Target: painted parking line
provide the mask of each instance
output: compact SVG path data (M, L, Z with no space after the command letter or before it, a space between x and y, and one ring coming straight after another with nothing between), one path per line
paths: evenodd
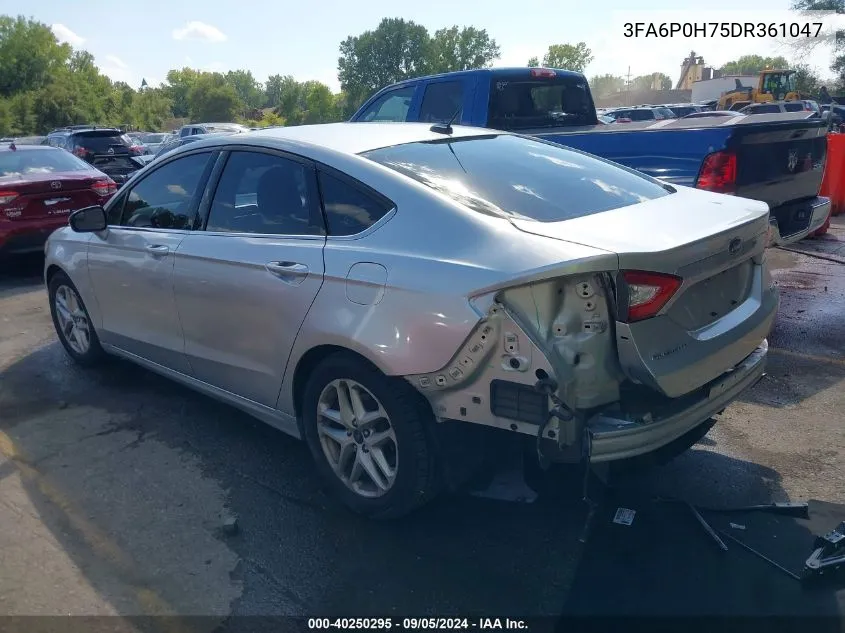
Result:
M821 363L832 364L845 367L845 359L834 358L803 353L785 349L783 348L770 347L768 352L780 355L809 360Z

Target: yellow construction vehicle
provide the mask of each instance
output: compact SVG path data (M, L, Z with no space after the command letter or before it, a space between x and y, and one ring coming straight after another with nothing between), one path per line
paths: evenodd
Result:
M716 110L728 110L735 102L744 101L755 103L763 103L773 101L788 101L801 99L802 95L796 90L796 78L794 70L765 70L760 73L756 87L747 87L742 85L739 79L736 80L736 88L720 97Z

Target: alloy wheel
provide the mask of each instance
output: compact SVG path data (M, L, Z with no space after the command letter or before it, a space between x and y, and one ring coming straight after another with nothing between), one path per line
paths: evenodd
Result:
M337 379L329 383L322 391L318 400L317 423L318 436L324 455L338 478L355 493L368 498L379 497L387 493L393 485L398 471L398 448L396 435L390 419L380 402L367 388L355 381L347 379Z
M81 355L86 354L91 347L91 332L89 319L75 290L66 285L61 285L56 289L54 301L57 319L59 323L61 334L72 350Z

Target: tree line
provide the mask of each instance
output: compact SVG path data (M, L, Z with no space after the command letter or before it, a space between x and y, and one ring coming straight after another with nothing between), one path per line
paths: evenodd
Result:
M339 46L338 77L342 91L334 95L327 85L317 81L299 81L290 75L273 75L261 82L248 70L232 70L225 73L202 71L186 67L169 71L162 85L134 87L101 74L91 53L58 41L48 25L22 16L0 16L0 136L43 134L56 127L82 123L129 126L143 130L160 130L178 119L196 121L239 121L254 127L332 122L347 119L371 94L387 84L423 75L489 67L501 56L498 44L483 28L453 26L430 33L424 26L399 18L384 18L375 29L345 39ZM595 57L585 42L550 45L542 56L528 58L526 66L543 66L583 71ZM789 66L783 57L767 58L746 55L722 68L725 73L751 74L770 66ZM626 88L624 77L604 75L591 78L592 89L598 97ZM633 78L632 89L672 88L671 78L659 72ZM805 67L798 67L800 89L814 93L819 80ZM834 4L845 12L845 0L796 0L795 10L815 7L817 3ZM845 44L841 45L832 68L845 75Z

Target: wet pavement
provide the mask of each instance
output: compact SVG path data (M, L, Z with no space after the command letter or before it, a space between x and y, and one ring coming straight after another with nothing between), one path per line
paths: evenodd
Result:
M0 274L0 521L13 519L20 529L0 532L0 613L172 613L217 616L207 625L234 615L556 615L562 610L580 553L578 541L586 511L576 496L522 502L481 498L463 492L446 496L401 522L377 523L355 517L339 506L319 483L304 445L237 411L122 361L103 369L83 370L69 361L53 332L37 259L3 262ZM843 497L842 468L845 452L845 267L831 260L845 252L845 220L837 218L828 237L799 244L797 248L829 259L779 250L769 252L783 301L772 337L768 374L752 391L728 409L720 422L694 449L656 471L636 476L637 487L714 506L812 498L838 502ZM221 527L236 516L238 533L227 533Z

